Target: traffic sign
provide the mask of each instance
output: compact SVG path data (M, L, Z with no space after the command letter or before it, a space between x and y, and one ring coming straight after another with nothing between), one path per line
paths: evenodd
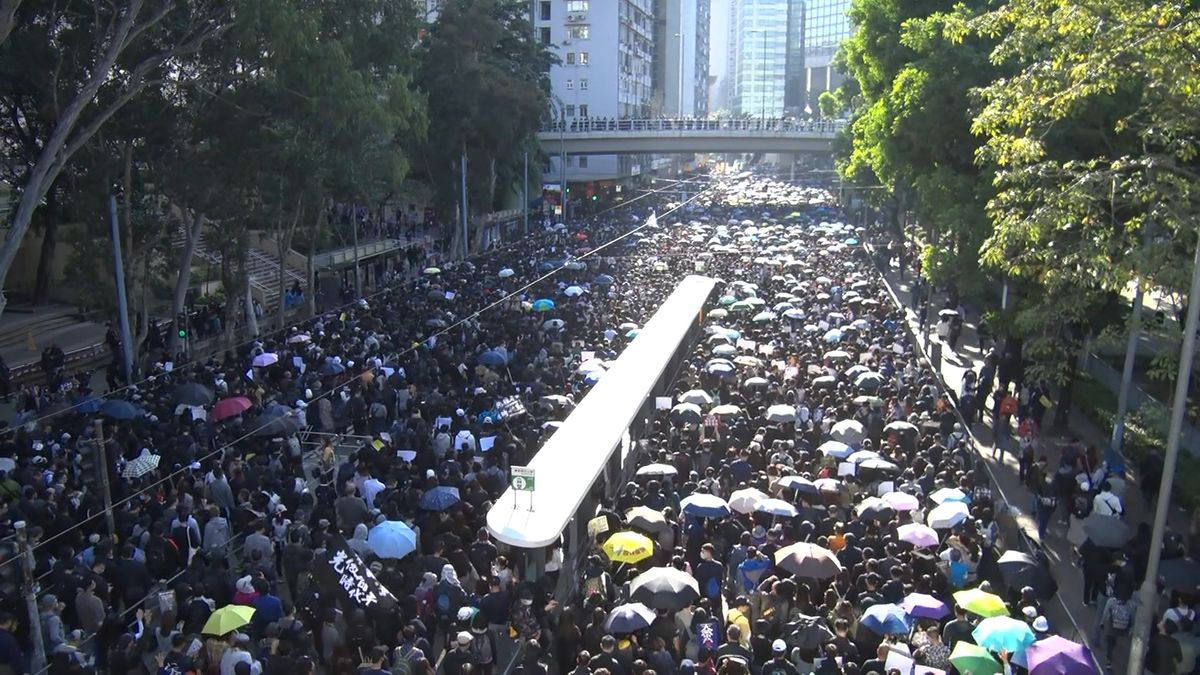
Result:
M517 491L526 491L531 492L535 490L535 480L534 469L527 467L511 466L511 488Z

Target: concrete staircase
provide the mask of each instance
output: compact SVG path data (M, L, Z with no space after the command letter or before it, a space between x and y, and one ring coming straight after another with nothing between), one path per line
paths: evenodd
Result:
M246 269L250 276L252 295L262 304L264 312L269 314L274 312L278 305L279 293L278 282L279 258L275 255L257 247L248 247L246 251ZM217 248L208 246L203 232L194 254L196 258L207 261L217 266L221 265L221 253ZM299 282L302 287L306 285L304 272L296 270L285 264L285 284L290 287L294 282ZM181 225L172 232L172 247L181 250L186 245L187 233Z

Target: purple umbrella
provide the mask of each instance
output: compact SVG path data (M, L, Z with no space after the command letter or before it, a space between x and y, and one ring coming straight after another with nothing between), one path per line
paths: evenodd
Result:
M1030 675L1099 675L1095 661L1087 647L1055 635L1031 644L1026 650L1025 655Z
M930 595L918 593L912 593L905 597L900 605L908 615L914 618L919 618L939 620L951 613L945 603Z

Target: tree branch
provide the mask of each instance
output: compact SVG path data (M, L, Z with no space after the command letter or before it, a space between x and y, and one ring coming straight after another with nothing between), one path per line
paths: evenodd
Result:
M16 19L15 15L21 4L22 0L0 0L0 45L2 45L10 34L15 26Z

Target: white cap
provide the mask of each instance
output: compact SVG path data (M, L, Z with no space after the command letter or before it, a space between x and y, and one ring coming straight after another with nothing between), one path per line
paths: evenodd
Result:
M1038 616L1034 621L1032 625L1033 630L1037 632L1044 633L1049 632L1050 629L1047 618L1043 616Z
M778 653L787 652L787 646L785 642L781 639L775 639L772 644L772 648L773 652Z

